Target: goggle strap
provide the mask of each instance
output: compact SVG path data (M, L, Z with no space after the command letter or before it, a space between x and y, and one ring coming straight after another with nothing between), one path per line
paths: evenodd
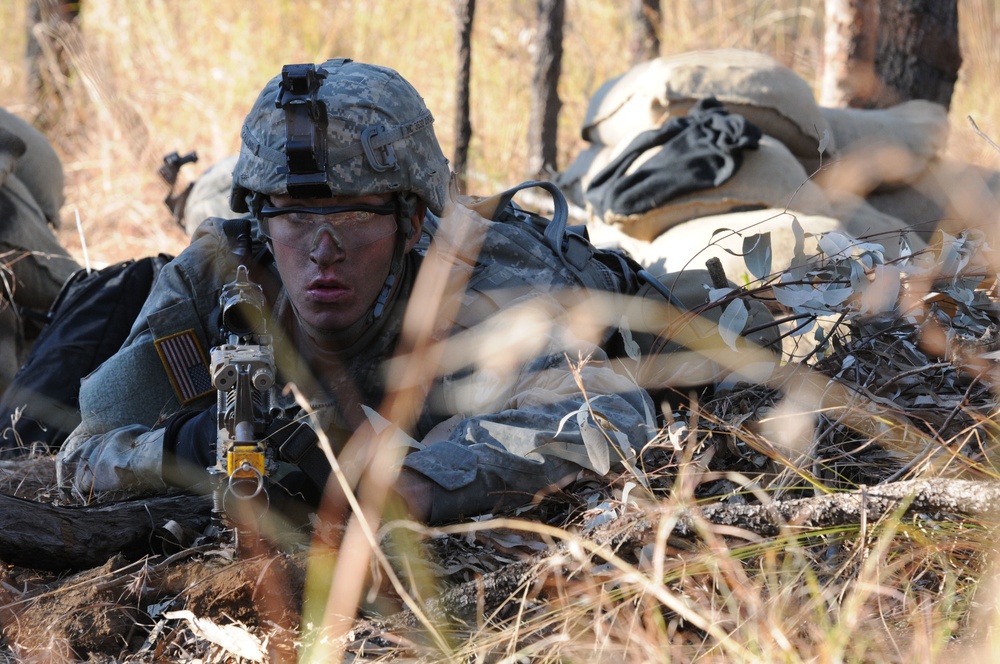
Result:
M357 204L353 205L320 207L300 206L280 207L262 206L258 213L260 217L269 218L294 213L324 216L334 214L349 212L369 212L380 215L391 215L397 212L396 206L392 204L382 205L370 205Z

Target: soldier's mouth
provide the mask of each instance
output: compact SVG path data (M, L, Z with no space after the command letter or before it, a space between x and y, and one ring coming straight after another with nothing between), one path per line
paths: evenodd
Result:
M340 301L345 298L351 293L351 289L346 285L338 281L326 280L315 280L308 285L306 293L315 301L327 303Z

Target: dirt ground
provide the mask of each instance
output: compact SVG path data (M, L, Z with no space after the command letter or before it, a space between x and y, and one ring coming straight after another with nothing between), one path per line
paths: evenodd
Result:
M0 569L0 662L295 662L305 646L301 636L310 627L310 601L326 602L307 582L314 562L302 547L281 550L234 545L202 535L191 543L132 560L117 556L92 570L56 573L9 565ZM939 475L991 481L1000 458L995 437L968 434L994 426L996 371L979 372L924 356L911 341L920 332L908 324L861 333L816 364L833 375L850 355L857 374L870 377L864 390L875 397L860 418L847 418L843 411L816 414L815 477L836 491L870 491L882 483L918 477L914 459L945 459L958 469ZM746 386L704 401L665 426L642 459L642 470L655 494L671 496L681 462L701 469L690 490L695 499L714 499L722 509L752 509L753 496L744 496L728 477L749 476L774 490L775 501L797 496L810 486L753 432L752 422L782 398L781 391L765 386ZM552 539L526 530L495 529L429 538L419 556L398 556L405 566L418 559L434 585L446 612L467 611L474 621L485 615L504 621L503 611L483 612L483 606L516 606L532 593L563 594L572 571L549 565L546 580L524 584L522 575L537 557L552 553ZM611 479L585 479L517 514L530 522L582 532L623 516L628 474ZM51 456L0 462L0 493L42 503L59 501ZM360 617L370 619L365 626L355 622L352 634L368 656L391 651L396 641L386 640L380 618L406 613L384 579L369 579ZM975 514L960 508L934 506L920 518L947 521L946 514ZM955 441L928 457L933 440ZM637 565L647 541L633 541ZM830 555L845 556L850 547L829 547ZM671 538L671 547L695 546ZM626 555L620 538L613 547L621 555ZM861 517L875 523L879 515ZM945 592L936 585L929 592Z
M71 573L48 572L6 564L0 571L0 625L3 635L0 662L225 662L234 661L296 662L301 650L302 612L309 566L318 564L301 545L280 552L258 540L244 539L239 549L229 540L202 534L190 544L169 553L152 554L132 560L117 555L98 568ZM482 537L438 538L429 575L456 583L493 572L545 548L545 543L516 534L491 533ZM17 461L0 461L0 493L42 502L57 500L52 457L35 457ZM362 615L393 615L403 607L384 579L368 583L369 591L362 607Z

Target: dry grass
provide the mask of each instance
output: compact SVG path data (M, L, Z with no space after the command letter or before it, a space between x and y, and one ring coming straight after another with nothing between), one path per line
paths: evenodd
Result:
M569 528L559 535L573 554L511 602L506 618L496 617L447 648L414 651L426 660L585 661L943 661L987 651L998 642L997 601L985 582L993 559L993 531L984 524L901 517L876 524L757 542L706 529L696 543L664 539L648 550L596 555ZM47 129L68 169L68 191L61 240L82 260L74 218L77 211L92 261L101 263L162 251L178 253L187 241L161 203L166 190L155 174L164 153L197 149L202 161L188 175L237 150L239 125L260 86L286 63L343 55L395 67L421 91L436 116L438 135L449 154L453 136L454 55L452 2L445 0L403 3L386 0L249 0L237 3L214 0L85 0L81 40L67 43L78 73L62 83L64 106L59 123ZM523 178L535 2L528 0L479 3L474 39L473 104L469 191L488 194ZM813 82L818 74L822 20L820 0L732 1L665 2L664 53L721 46L756 48L772 54ZM590 94L605 80L627 69L627 2L569 0L559 140L561 165L566 165L580 147L579 128ZM995 37L1000 8L990 0L962 0L961 9L964 63L952 108L952 152L968 160L996 166L1000 157L970 130L969 114L988 135L1000 140L1000 54ZM0 80L8 109L31 118L46 109L31 108L21 66L24 43L24 2L0 3L0 22L9 32L0 48ZM695 455L718 430L693 427L685 459L667 469L671 481L679 464L693 474L706 471ZM669 524L673 507L695 499L700 480L678 483L660 518ZM607 511L627 512L619 485ZM981 430L993 430L985 414ZM541 529L525 521L525 533Z
M73 220L78 209L93 261L106 262L162 250L177 251L185 244L161 203L166 189L154 174L164 153L197 149L202 161L185 172L191 176L238 148L238 128L258 89L285 63L345 55L394 67L417 86L437 118L436 128L447 154L452 151L455 66L453 10L448 0L401 3L384 0L326 2L298 0L232 2L187 0L166 3L87 0L82 18L83 41L68 45L79 74L62 84L67 109L48 131L64 159L69 178L64 241L76 257L83 258ZM524 177L534 3L529 0L479 3L475 23L472 91L473 99L470 192L491 193ZM822 1L782 0L734 3L706 0L664 4L663 53L710 47L743 47L767 51L813 82L818 77L822 29ZM570 0L568 4L559 137L559 165L566 166L581 147L579 129L590 94L605 80L628 69L627 2ZM996 97L1000 68L996 42L997 6L988 0L961 2L964 63L952 111L955 148L967 159L996 165L997 158L972 131L965 117L971 114L987 134L1000 138L1000 111ZM0 23L7 29L0 51L0 86L6 91L4 107L31 118L46 110L31 107L23 70L25 2L0 2Z

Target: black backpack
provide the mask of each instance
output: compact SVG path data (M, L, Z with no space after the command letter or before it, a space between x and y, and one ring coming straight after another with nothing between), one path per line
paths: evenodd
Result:
M80 381L120 348L139 313L161 268L173 257L161 254L134 260L123 261L99 270L80 270L68 280L50 309L47 320L27 359L0 400L0 457L18 456L36 447L55 452L81 420L79 409Z

